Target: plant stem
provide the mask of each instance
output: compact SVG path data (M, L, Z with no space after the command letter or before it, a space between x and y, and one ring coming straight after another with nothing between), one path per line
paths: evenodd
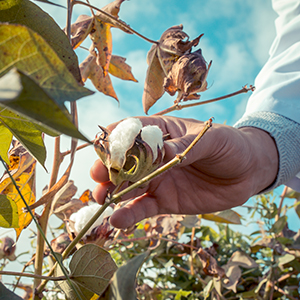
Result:
M30 273L19 272L7 271L0 271L0 275L7 275L14 276L27 277L32 278L45 279L49 278L46 276L38 275ZM53 281L57 281L66 280L66 278L65 276L62 276L58 277L51 277L52 282Z
M285 198L287 191L288 187L286 186L285 186L283 191L280 197L280 201L278 209L277 215L275 219L276 222L279 219L281 212L283 204L283 202Z
M52 170L48 190L54 185L57 179L59 168L62 161L60 153L60 136L55 138L54 150L54 154ZM41 275L42 273L44 254L45 241L39 230L37 233L37 240L36 255L34 265L35 271L35 275ZM51 204L47 203L45 207L41 216L38 222L39 222L42 232L46 235L48 221ZM39 285L41 281L39 278L35 278L33 287L34 289Z
M224 96L219 97L203 101L191 103L189 104L182 104L177 103L166 109L154 114L155 115L164 115L173 111L178 110L182 110L183 108L187 108L197 106L214 102L229 98L240 94L242 93L246 93L249 91L254 91L255 88L251 85L250 86L250 87L245 86L241 89L233 93L228 94Z
M211 118L203 124L205 125L201 131L193 141L187 148L187 149L180 154L178 154L170 161L161 167L142 179L134 183L128 187L121 191L111 196L111 198L101 206L91 219L87 222L83 229L79 232L75 239L71 242L62 254L63 261L70 253L76 245L99 217L105 210L109 206L114 203L117 204L120 200L122 196L147 182L181 162L192 148L202 137L205 133L212 125L212 118ZM43 281L37 289L36 292L38 294L42 291L47 283L50 279ZM47 276L49 277L53 275L54 271L57 266L57 261L49 272ZM122 182L120 186L116 187L116 192L121 188ZM191 247L189 244L187 247Z
M128 25L122 22L118 19L106 12L94 6L84 2L75 0L77 1L73 1L73 5L78 4L84 5L96 10L102 13L109 18L113 20L119 24L120 24L120 26L125 28L129 31L140 37L150 43L157 44L158 44L158 42L150 39L144 36L133 29Z

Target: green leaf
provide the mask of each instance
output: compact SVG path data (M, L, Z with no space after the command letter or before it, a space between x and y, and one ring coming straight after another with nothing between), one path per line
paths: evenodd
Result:
M129 300L136 300L137 296L135 288L136 275L141 266L146 258L149 254L147 251L141 254L128 261L125 265L120 267L114 275L112 279L111 283L109 287L109 300L122 300L124 299Z
M96 245L92 244L87 244L82 247L74 253L69 266L71 273L70 278L79 285L91 291L96 294L100 295L104 292L117 268L115 263L108 252L100 247Z
M39 163L40 163L43 167L46 159L46 151L44 143L42 136L42 132L35 127L30 121L23 118L5 108L0 106L0 123L8 129L21 143Z
M23 299L5 287L1 281L0 284L0 300L8 300L6 299L13 300L23 300ZM0 2L2 2L1 0Z
M0 1L0 22L4 22L24 25L42 36L56 53L62 62L66 65L68 69L79 83L81 79L78 63L78 58L73 50L67 37L54 20L38 6L30 1L26 0L8 0L6 1Z
M299 218L300 218L300 201L298 201L297 203L296 201L295 210L296 212Z
M66 295L66 299L71 300L78 300L78 298L75 291L74 290L70 285L67 280L64 280L56 282L57 287L61 289L65 294ZM80 296L83 300L89 300L93 297L94 293L80 286L74 282L73 283L78 292ZM54 274L56 277L60 276L64 276L63 272L58 264L57 267L55 269Z
M21 121L30 124L30 122L34 122L33 126L38 130L51 135L57 135L58 133L62 133L72 137L86 141L90 141L86 137L81 134L71 121L71 116L66 109L59 106L30 78L21 72L13 69L1 78L0 79L0 94L5 88L7 78L11 81L18 82L18 84L14 84L10 89L14 89L15 93L10 93L11 95L19 93L16 98L10 98L4 99L0 95L0 102L7 107L15 112L27 117L29 119L22 118L18 116L17 119L21 119Z
M10 198L5 195L0 195L0 227L9 228L17 228L19 227L18 208L16 203Z
M282 216L275 222L270 230L270 232L272 232L276 234L280 233L283 229L285 226L287 222L287 216Z
M0 154L3 160L9 165L10 165L10 163L8 157L8 151L10 147L12 139L12 134L7 127L5 127L0 121Z
M14 24L0 24L0 76L6 74L10 69L14 67L27 75L39 85L56 103L62 107L65 101L74 101L85 96L91 95L93 92L85 88L79 84L56 53L41 36L25 26Z

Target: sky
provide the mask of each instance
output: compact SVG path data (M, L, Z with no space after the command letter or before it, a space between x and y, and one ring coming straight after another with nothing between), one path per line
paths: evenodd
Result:
M132 0L123 2L119 15L120 19L127 23L135 30L153 40L158 40L163 32L171 26L183 24L183 29L192 39L203 33L205 33L196 49L200 47L206 61L214 61L207 78L209 88L206 92L202 93L201 100L206 100L239 90L245 85L254 84L255 77L268 58L268 52L275 34L274 22L276 15L271 6L271 1L251 0L232 0L228 1L220 0ZM150 43L134 35L129 35L118 29L113 28L113 54L122 56L126 58L138 83L112 78L114 88L119 98L119 104L113 99L98 92L78 101L79 121L79 128L88 138L93 139L99 130L98 125L106 126L111 123L127 117L143 115L142 100L143 87L147 69L146 56L151 47ZM232 125L242 116L250 93L214 103L184 110L171 114L178 117L193 118L204 121L213 116L216 122ZM74 166L70 177L78 188L76 197L80 196L83 191L87 189L93 190L96 184L90 179L89 171L97 156L92 146L91 147L79 151L76 155ZM66 21L66 9L35 1L41 8L50 14L61 27L65 27ZM37 196L41 196L42 189L49 182L49 175L42 167L37 166ZM166 94L150 109L149 114L155 113L172 105L175 98ZM48 154L46 166L50 172L52 166L53 144L53 138L45 137ZM90 15L90 11L87 7L75 5L72 21L73 23L81 13ZM76 51L80 62L84 60L88 53L81 48ZM90 0L90 3L100 8L111 1ZM62 151L68 150L70 146L69 138L63 138ZM66 167L68 157L61 167L61 175ZM96 91L92 84L88 82L86 86L92 90ZM63 0L52 0L56 3L66 5ZM27 236L22 233L20 242ZM0 229L0 237L4 230ZM88 47L90 43L83 43ZM274 193L279 194L280 190Z

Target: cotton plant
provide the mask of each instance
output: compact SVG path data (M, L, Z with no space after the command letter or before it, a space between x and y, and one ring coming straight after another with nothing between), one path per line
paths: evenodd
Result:
M119 185L127 181L131 183L135 182L143 178L158 168L162 161L164 156L163 134L160 128L155 125L153 126L149 125L143 127L142 122L137 118L128 118L121 122L111 131L101 127L103 133L97 137L95 144L95 150L108 170L110 179L113 184Z

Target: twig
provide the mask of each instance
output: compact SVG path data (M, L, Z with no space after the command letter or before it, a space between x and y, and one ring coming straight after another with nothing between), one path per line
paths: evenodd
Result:
M94 143L95 140L93 140L89 143L85 143L81 145L76 148L76 152L85 148L88 146L89 146ZM61 153L62 157L64 157L70 154L71 152L71 150L67 150L67 151Z
M191 261L190 268L191 274L194 275L193 257L193 248L191 247L190 250ZM193 245L193 243L195 235L195 227L192 227L191 238L191 245L192 247Z
M94 215L86 224L84 227L78 234L75 238L68 246L62 254L62 259L65 259L85 234L95 222L99 217L106 209L109 205L119 203L122 196L144 184L148 182L157 176L173 167L181 162L192 148L202 137L205 133L212 125L212 118L204 123L204 127L198 135L188 147L181 154L177 154L173 159L161 167L142 179L134 183L128 187L121 191L111 196L110 201L105 202ZM37 294L41 292L47 283L48 280L44 280L37 289L36 292ZM49 271L48 276L52 276L56 267L57 267L57 261L53 266L51 270ZM117 186L116 190L120 189ZM175 243L177 241L171 241ZM189 244L187 247L191 247ZM159 239L164 239L163 237Z
M14 276L25 277L41 279L49 279L48 276L38 275L30 273L19 272L7 271L0 271L0 275L9 275ZM66 277L64 276L60 276L58 277L51 277L51 281L57 281L66 280Z
M233 93L223 96L207 100L188 104L182 104L177 103L166 109L154 114L155 115L164 115L173 111L177 110L181 110L184 108L192 107L210 103L218 101L232 97L243 93L247 93L249 91L254 91L255 87L251 85L250 84L249 89L246 84L243 88Z
M275 218L276 222L279 218L281 213L283 202L285 198L287 192L288 186L285 186L283 191L280 197L280 201L278 209L276 219Z
M192 276L195 277L205 286L207 285L207 282L203 279L197 274L193 274L189 271L183 268L178 266L175 264L173 264L172 267L173 267Z
M128 25L122 22L118 19L106 12L94 6L84 2L80 1L73 1L73 5L78 4L84 5L96 10L102 13L109 18L113 20L119 24L120 24L120 26L125 28L136 35L149 42L153 44L158 44L158 42L150 39L144 36L133 29Z

